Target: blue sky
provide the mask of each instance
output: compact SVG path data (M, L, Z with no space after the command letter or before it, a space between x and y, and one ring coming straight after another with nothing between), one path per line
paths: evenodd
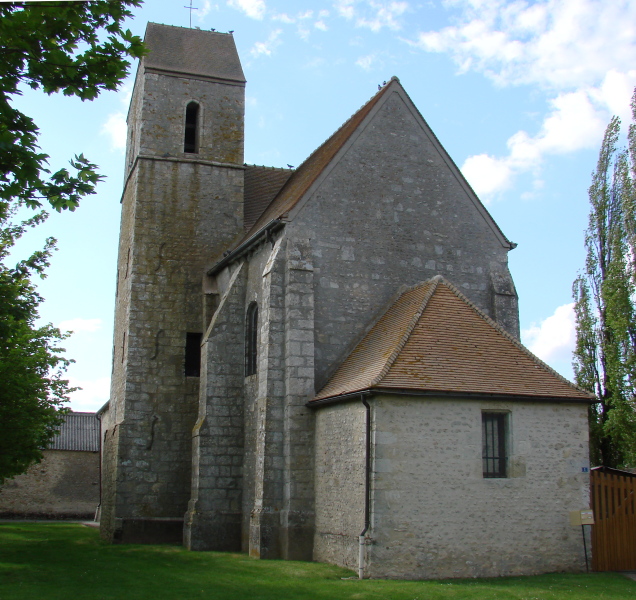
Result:
M322 142L377 91L377 85L395 75L509 239L519 244L508 256L519 295L522 339L538 356L569 378L574 337L571 284L584 262L583 236L588 214L587 191L605 126L614 113L629 121L629 101L636 83L636 3L622 0L540 0L536 1L468 0L425 1L351 0L298 1L272 0L193 0L192 27L233 32L247 79L245 162L273 166L298 165ZM27 91L15 103L41 127L40 143L54 169L64 166L73 154L83 152L107 177L95 196L85 199L76 213L52 214L47 223L27 235L16 250L16 258L39 246L51 234L60 240L46 279L38 287L46 300L39 311L43 320L75 333L66 341L67 355L77 360L67 372L72 384L83 387L71 397L73 410L96 410L109 398L116 263L125 137L125 121L136 64L120 92L104 94L92 103ZM188 0L147 0L127 26L141 36L148 21L189 27Z

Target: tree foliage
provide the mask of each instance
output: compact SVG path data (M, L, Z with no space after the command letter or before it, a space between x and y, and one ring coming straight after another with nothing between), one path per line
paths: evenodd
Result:
M128 74L129 58L141 57L145 52L141 39L122 27L124 20L132 14L128 8L141 5L141 0L97 0L86 2L13 2L0 4L0 482L24 471L32 462L41 460L41 450L51 439L64 411L60 410L71 389L62 377L69 361L64 358L59 343L66 337L51 325L37 326L38 308L41 301L33 282L34 277L43 277L55 244L53 237L47 240L44 247L13 267L7 265L14 243L27 231L47 218L43 210L22 221L16 221L16 212L25 206L35 210L47 203L58 211L75 209L83 196L93 194L101 177L92 163L81 154L71 159L69 167L52 172L48 163L49 158L38 146L38 126L15 106L26 86L49 95L56 92L86 100L93 100L104 90L115 90Z
M63 168L52 173L48 166L48 155L41 152L37 144L38 129L33 120L13 106L13 101L21 95L21 85L41 90L48 94L57 92L91 101L103 90L115 90L128 73L129 63L125 58L143 56L144 48L141 39L122 27L123 20L131 14L128 6L140 6L140 0L100 0L88 2L17 2L0 4L0 199L6 202L19 201L35 209L46 199L55 210L76 209L81 197L93 193L99 178L95 166L81 154L70 161L70 169Z
M629 134L630 149L618 148L621 126L620 120L615 116L607 127L589 190L590 210L589 223L585 238L587 254L585 269L577 278L573 285L577 331L577 338L573 364L577 383L595 394L600 402L590 408L591 459L593 463L616 468L636 466L636 308L635 301L636 265L634 191L636 128L632 124ZM636 117L636 93L632 102L632 108Z
M61 354L65 350L57 344L67 336L49 324L41 327L35 325L41 300L31 279L34 275L44 277L55 242L53 238L47 239L43 250L35 252L12 268L5 264L15 243L27 230L40 224L47 216L42 210L23 222L12 222L18 207L0 200L0 483L6 478L24 472L29 465L42 459L41 448L45 447L54 434L56 425L60 423L64 411L59 410L71 390L62 375L69 363Z

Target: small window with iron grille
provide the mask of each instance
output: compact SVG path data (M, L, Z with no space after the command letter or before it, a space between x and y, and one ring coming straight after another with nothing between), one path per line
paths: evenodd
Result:
M483 478L507 478L507 445L508 413L482 412L482 444Z
M258 307L256 302L251 302L248 308L246 316L246 326L245 331L246 335L245 346L245 377L256 374L257 370L257 350L258 328Z

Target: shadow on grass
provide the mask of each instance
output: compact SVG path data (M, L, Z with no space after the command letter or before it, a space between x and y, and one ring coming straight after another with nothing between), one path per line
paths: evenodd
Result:
M220 600L374 600L379 599L414 600L563 600L636 599L636 583L618 574L556 574L532 577L469 580L423 581L346 580L354 573L331 565L286 561L258 561L241 554L209 552L189 552L177 546L109 545L101 541L96 530L75 524L49 523L0 523L0 596L3 600L60 599L69 600L125 598L129 600L178 598Z

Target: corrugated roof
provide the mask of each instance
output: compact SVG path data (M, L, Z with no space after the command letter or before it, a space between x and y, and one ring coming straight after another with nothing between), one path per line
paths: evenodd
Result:
M293 170L252 165L246 165L244 176L244 228L249 231L255 223L272 201L293 173Z
M142 60L143 65L147 68L170 72L201 76L244 83L245 79L234 40L231 34L158 24L149 22L147 26L144 41L150 52Z
M83 412L73 412L65 415L65 420L59 428L59 434L54 437L48 449L55 450L91 451L95 452L99 451L100 445L100 424L95 413Z
M335 156L380 99L397 79L394 76L388 84L384 86L362 107L329 138L310 155L293 173L275 198L250 229L242 241L247 240L271 221L280 217L293 208Z
M474 305L450 283L438 276L404 292L389 308L344 362L314 400L319 400L373 388L409 390L429 392L479 394L581 400L592 400L593 396L575 386L541 361Z

